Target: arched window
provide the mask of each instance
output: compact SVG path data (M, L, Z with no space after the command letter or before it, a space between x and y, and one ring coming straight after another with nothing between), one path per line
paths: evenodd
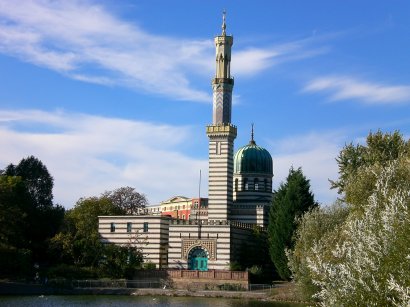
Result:
M238 191L238 179L235 179L235 191Z
M248 180L246 177L244 180L244 190L247 191L249 189Z
M259 182L258 178L255 178L254 181L254 190L257 191L259 190Z

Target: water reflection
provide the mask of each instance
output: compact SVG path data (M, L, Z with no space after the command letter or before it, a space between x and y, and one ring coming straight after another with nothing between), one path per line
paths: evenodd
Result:
M164 306L181 307L191 306L200 307L272 307L301 307L305 305L296 304L269 302L249 300L218 298L165 297L163 296L157 297L143 296L145 297L125 296L116 296L88 295L86 296L0 296L0 305L14 307L42 306L46 307L63 306L135 306L149 306L166 307Z

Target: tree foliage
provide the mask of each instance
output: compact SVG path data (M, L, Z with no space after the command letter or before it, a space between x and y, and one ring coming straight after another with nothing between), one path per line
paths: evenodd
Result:
M107 191L102 194L102 196L111 200L114 205L123 210L127 214L137 214L140 209L145 208L148 202L144 194L141 194L135 191L135 189L127 186L128 187L122 187L112 191Z
M269 237L269 251L277 272L281 278L286 280L290 278L291 274L288 268L287 262L288 262L285 252L285 248L292 248L294 243L292 237L296 226L295 219L301 216L303 213L318 205L314 200L314 196L310 190L310 185L309 181L303 174L301 168L295 170L291 167L285 183L281 183L280 187L274 194L269 219L268 231Z
M53 180L46 167L40 160L32 156L22 159L18 165L11 164L0 174L0 221L4 221L2 235L5 239L3 243L7 242L10 246L17 248L24 248L30 250L35 261L47 261L45 252L47 244L47 240L55 234L60 225L64 215L64 208L58 205L53 205L53 196L52 192L53 184Z
M91 198L81 198L73 208L67 211L64 219L63 226L60 232L52 239L51 244L52 250L55 255L60 255L60 260L69 264L71 263L82 266L97 266L99 261L102 256L103 248L98 231L98 216L107 215L121 215L125 212L114 205L108 198L89 197Z
M366 146L346 146L339 157L344 157L340 179L336 182L347 203L334 207L317 209L308 213L301 219L294 251L288 251L290 265L296 282L323 306L351 306L359 303L368 306L410 306L410 278L408 272L410 265L410 183L410 161L409 140L404 140L398 132L391 134L378 133L369 135ZM351 158L346 159L348 151Z
M17 176L21 177L30 196L34 205L38 208L44 209L49 208L53 206L53 196L52 192L53 186L53 178L49 173L45 165L38 159L32 156L22 159L18 165L9 164L5 170L5 175L10 176Z
M97 197L83 198L79 200L73 209L67 211L64 220L63 226L58 234L52 238L50 248L50 253L54 255L58 262L68 265L74 265L84 268L92 268L99 276L116 277L131 277L136 268L140 266L143 260L141 249L144 240L140 239L139 234L135 233L131 234L127 243L121 246L110 244L105 244L101 242L98 230L98 216L117 215L125 215L125 210L112 202L108 197Z
M336 160L338 164L339 172L339 177L336 181L331 181L331 187L338 189L338 193L342 195L343 199L350 204L354 204L368 198L371 194L377 179L376 174L369 172L366 173L366 169L378 169L378 171L392 161L402 159L410 154L410 140L406 141L398 131L391 133L384 133L379 130L375 133L370 132L366 140L366 145L350 143L343 148Z

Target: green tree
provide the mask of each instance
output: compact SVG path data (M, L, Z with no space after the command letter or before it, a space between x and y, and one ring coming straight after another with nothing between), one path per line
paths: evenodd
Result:
M63 226L58 234L52 238L50 248L50 253L62 263L69 265L75 265L79 268L90 268L100 276L104 276L117 278L122 277L132 277L133 273L141 264L143 260L141 249L141 245L144 244L144 240L140 240L138 232L129 237L129 242L121 246L110 244L105 244L101 242L98 230L98 216L117 215L124 215L126 211L113 203L108 197L97 197L83 198L79 200L73 209L67 211L64 220Z
M78 265L96 267L102 256L103 248L98 231L98 216L107 215L121 215L125 212L116 206L107 198L89 197L91 198L81 198L74 207L66 212L62 229L52 240L51 252L55 255L61 255L60 260L70 264L71 263Z
M53 206L53 196L52 192L53 186L53 178L49 173L45 165L38 159L33 156L31 156L21 160L17 166L12 164L8 165L5 171L5 175L10 176L19 176L22 178L28 192L36 208L48 208Z
M280 187L274 194L269 219L268 229L269 243L269 251L273 262L277 272L282 279L286 280L290 279L291 273L287 265L288 261L285 252L285 248L292 248L294 243L292 238L296 225L296 219L305 212L317 205L312 194L309 181L303 174L301 167L294 171L293 166L290 170L285 183L281 183Z
M366 140L365 145L351 143L345 146L341 151L339 155L336 159L339 170L339 177L336 181L331 181L331 188L336 188L344 201L352 205L359 203L368 198L372 193L377 177L376 173L389 163L407 156L410 154L410 140L406 141L398 131L391 133L384 133L379 130L375 133L370 132ZM371 168L371 173L365 170Z
M9 225L11 229L19 229L20 234L14 238L21 243L16 245L17 248L25 248L32 251L33 259L40 262L47 261L46 254L48 240L56 233L62 221L64 214L64 207L53 204L53 196L52 192L53 184L53 180L46 167L40 160L32 156L22 159L18 165L11 164L3 171L1 176L3 184L9 182L9 189L5 188L2 192L0 196L4 209L6 205L11 214L13 210L21 218L17 219L10 219L9 215L7 224L12 224L15 226ZM12 183L13 189L10 188Z
M366 145L347 145L342 151L338 158L340 177L333 185L338 188L345 202L340 205L317 209L306 214L301 220L297 231L294 251L288 251L289 260L296 282L324 306L343 305L350 306L359 303L368 306L409 306L410 281L408 271L410 264L409 252L410 248L410 168L410 141L404 139L398 132L384 134L379 131L375 134L370 133Z
M0 176L0 242L4 245L16 247L21 247L26 246L26 241L24 235L24 229L27 222L27 215L24 211L28 204L28 196L21 178L16 176Z

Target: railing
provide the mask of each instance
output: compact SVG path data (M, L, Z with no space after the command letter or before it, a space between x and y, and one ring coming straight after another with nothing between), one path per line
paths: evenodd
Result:
M164 286L158 281L150 281L128 280L73 280L72 283L73 288L159 288Z
M238 271L229 271L211 270L207 271L187 270L168 270L168 276L172 278L189 279L205 279L228 280L234 280L238 281L239 280L248 281L248 272Z

